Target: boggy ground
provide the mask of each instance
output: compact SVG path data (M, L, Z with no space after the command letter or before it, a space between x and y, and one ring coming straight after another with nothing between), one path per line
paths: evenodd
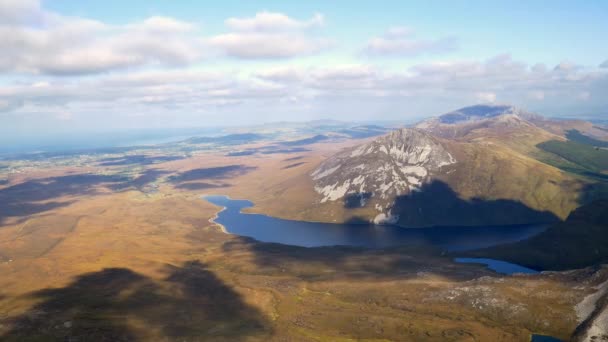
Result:
M224 233L209 221L219 209L199 198L201 192L216 192L255 200L278 194L263 192L263 180L287 181L320 159L323 152L298 159L299 166L282 168L294 164L293 155L235 158L209 156L156 164L153 179L160 185L149 193L135 181L112 177L64 178L59 171L11 182L0 189L0 194L12 199L27 211L16 213L6 209L0 228L0 341L347 341L351 340L396 341L528 341L532 332L568 339L578 326L575 305L608 278L608 270L601 268L537 275L500 276L480 266L456 264L436 251L410 249L366 250L351 248L302 248L260 243Z

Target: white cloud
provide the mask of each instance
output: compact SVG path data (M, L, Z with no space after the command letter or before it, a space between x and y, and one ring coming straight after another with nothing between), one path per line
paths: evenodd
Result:
M0 18L7 19L0 21L0 44L3 48L0 57L0 71L7 72L67 75L97 73L123 68L153 64L174 65L192 62L201 58L204 47L203 41L197 34L195 24L167 17L151 17L139 22L116 26L90 19L64 16L41 9L37 1L27 1L17 5L17 1L2 0L0 7ZM35 17L35 21L27 20L26 16Z
M264 12L259 12L252 18L230 18L226 20L226 25L231 29L237 31L244 31L271 32L293 30L299 30L323 26L324 22L324 18L322 14L317 13L313 15L313 17L305 21L299 21L281 13L262 11Z
M541 64L528 65L504 54L485 60L445 60L422 63L404 70L384 69L381 63L337 65L333 62L307 67L298 62L273 63L271 68L255 69L267 63L251 63L240 69L241 63L228 64L231 71L213 71L213 65L198 64L214 52L238 58L288 58L318 53L333 43L320 35L325 20L319 13L300 21L281 13L261 12L250 18L229 18L225 23L228 32L205 38L197 24L169 17L155 16L120 25L114 25L86 18L64 16L42 9L39 2L31 0L16 1L0 0L0 71L7 75L0 83L0 111L6 117L39 113L53 119L73 122L90 117L104 118L111 114L118 122L124 117L135 118L145 125L151 116L178 120L182 116L223 112L216 121L232 119L229 114L243 118L265 118L272 113L281 120L292 119L286 115L299 111L308 115L334 116L341 119L368 118L378 115L392 115L396 119L405 112L420 114L438 114L437 108L451 108L478 102L509 102L519 105L587 106L597 108L608 105L606 97L599 94L608 93L608 72L602 66L591 68L564 61L554 68ZM371 54L405 56L445 52L456 47L451 38L419 39L408 27L394 27L369 42L366 52Z
M152 17L148 18L141 23L131 26L135 29L140 29L146 32L153 32L163 34L168 32L172 32L179 33L193 31L197 26L191 23L178 20L174 18L169 17L157 16Z
M252 18L229 18L226 22L226 26L230 28L232 32L218 35L209 39L210 45L219 49L229 56L248 59L275 58L286 58L316 53L332 45L330 40L311 34L307 29L322 26L324 17L320 14L316 14L307 21L298 21L282 13L260 12Z
M418 39L415 35L413 30L405 27L394 27L389 29L381 36L370 39L363 51L366 54L380 56L415 56L423 54L432 54L449 52L457 49L457 40L453 37L444 37L437 39L426 40L424 39Z
M65 121L71 120L73 117L73 113L69 111L61 111L57 113L56 112L56 117L58 120Z
M11 24L22 22L29 19L35 19L39 16L41 11L40 4L38 0L0 0L0 23Z
M574 70L578 68L578 67L575 63L568 61L563 61L554 67L555 72L556 71L562 71L566 72Z
M528 93L529 98L540 101L545 99L545 92L543 91L533 90Z
M430 108L439 104L450 104L454 107L479 102L509 102L519 105L545 103L560 106L564 104L596 104L605 102L604 97L591 96L608 92L608 73L598 69L572 69L568 71L539 68L515 61L509 55L501 55L484 61L456 61L419 64L404 71L390 71L369 65L341 65L320 68L314 67L283 66L251 71L211 72L182 69L114 73L90 78L38 78L29 83L17 82L0 86L0 110L6 112L48 112L51 116L63 112L78 114L82 112L100 113L137 113L162 112L169 116L184 112L191 113L203 110L212 112L221 108L255 112L258 107L273 112L297 99L299 106L314 109L316 104L324 111L336 110L335 115L348 119L350 114L336 104L344 100L344 106L354 113L366 111L373 104L382 104L390 113L401 108L415 108L422 103L427 103Z
M475 94L477 101L477 102L486 103L492 103L496 102L496 98L497 96L495 93L491 92L479 92Z
M586 101L590 99L591 97L591 96L590 92L586 91L583 91L579 93L577 97L579 100Z
M287 58L302 55L307 55L316 53L331 45L330 41L322 39L312 39L304 35L300 34L270 33L229 33L219 35L210 39L211 45L221 49L228 55L233 57L254 59L265 58Z

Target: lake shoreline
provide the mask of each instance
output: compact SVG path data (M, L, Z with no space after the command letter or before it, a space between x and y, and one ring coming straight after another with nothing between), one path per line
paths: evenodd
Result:
M489 226L475 225L451 226L444 225L430 226L411 226L409 227L392 224L376 224L372 222L333 222L309 220L299 220L274 216L258 212L247 212L243 211L240 213L247 215L259 215L264 217L286 221L294 222L311 223L333 225L344 225L346 224L356 226L358 226L392 227L407 230L416 230L439 229L451 230L460 229L482 229ZM233 198L228 195L205 194L199 196L204 200L212 204L223 208L216 213L216 218L226 207L215 204L207 200L206 197L213 196L217 196L224 197L232 201L246 201L251 203L251 206L244 207L240 210L255 207L255 203L247 199L239 199ZM488 227L503 227L507 228L510 227L514 228L536 226L542 226L547 229L551 223L527 223L525 224L493 225Z
M209 222L217 225L224 233L248 237L258 241L305 247L352 246L369 249L381 249L404 246L422 246L436 248L447 253L454 253L527 239L545 230L547 225L529 225L472 227L466 226L418 228L404 228L393 225L386 225L314 222L284 219L258 213L245 212L244 209L255 206L254 202L244 199L233 199L229 196L223 195L201 194L202 199L219 208Z

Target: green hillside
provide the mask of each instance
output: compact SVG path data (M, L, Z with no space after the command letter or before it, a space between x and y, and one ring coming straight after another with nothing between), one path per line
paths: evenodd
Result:
M588 136L581 133L580 131L574 129L566 132L566 136L568 140L596 147L608 147L608 141L599 140Z
M568 161L578 165L588 170L596 172L600 172L608 170L608 150L598 148L588 145L571 141L563 141L551 140L537 145L540 149L554 154Z

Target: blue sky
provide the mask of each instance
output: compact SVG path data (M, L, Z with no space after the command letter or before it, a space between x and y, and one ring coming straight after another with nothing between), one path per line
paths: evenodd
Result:
M355 50L361 45L361 40L381 34L390 26L409 26L426 36L453 35L459 38L462 48L449 55L455 58L485 58L500 53L510 53L527 62L556 64L564 60L571 60L581 64L598 65L608 58L608 44L601 44L601 37L608 35L608 2L604 1L427 1L412 2L402 1L187 1L115 1L96 1L50 0L47 7L65 14L97 18L110 23L120 24L156 15L170 16L202 24L205 30L211 33L221 33L224 29L224 19L231 17L248 17L263 10L284 13L295 18L304 19L315 13L322 13L326 18L325 32L340 41L342 49Z
M532 1L524 2L488 1L263 1L152 1L0 0L0 44L6 48L0 60L0 133L24 135L51 132L202 126L273 121L297 121L325 118L348 120L408 120L442 113L466 105L484 102L509 103L551 116L589 117L605 115L608 95L608 45L602 41L608 34L608 1Z

